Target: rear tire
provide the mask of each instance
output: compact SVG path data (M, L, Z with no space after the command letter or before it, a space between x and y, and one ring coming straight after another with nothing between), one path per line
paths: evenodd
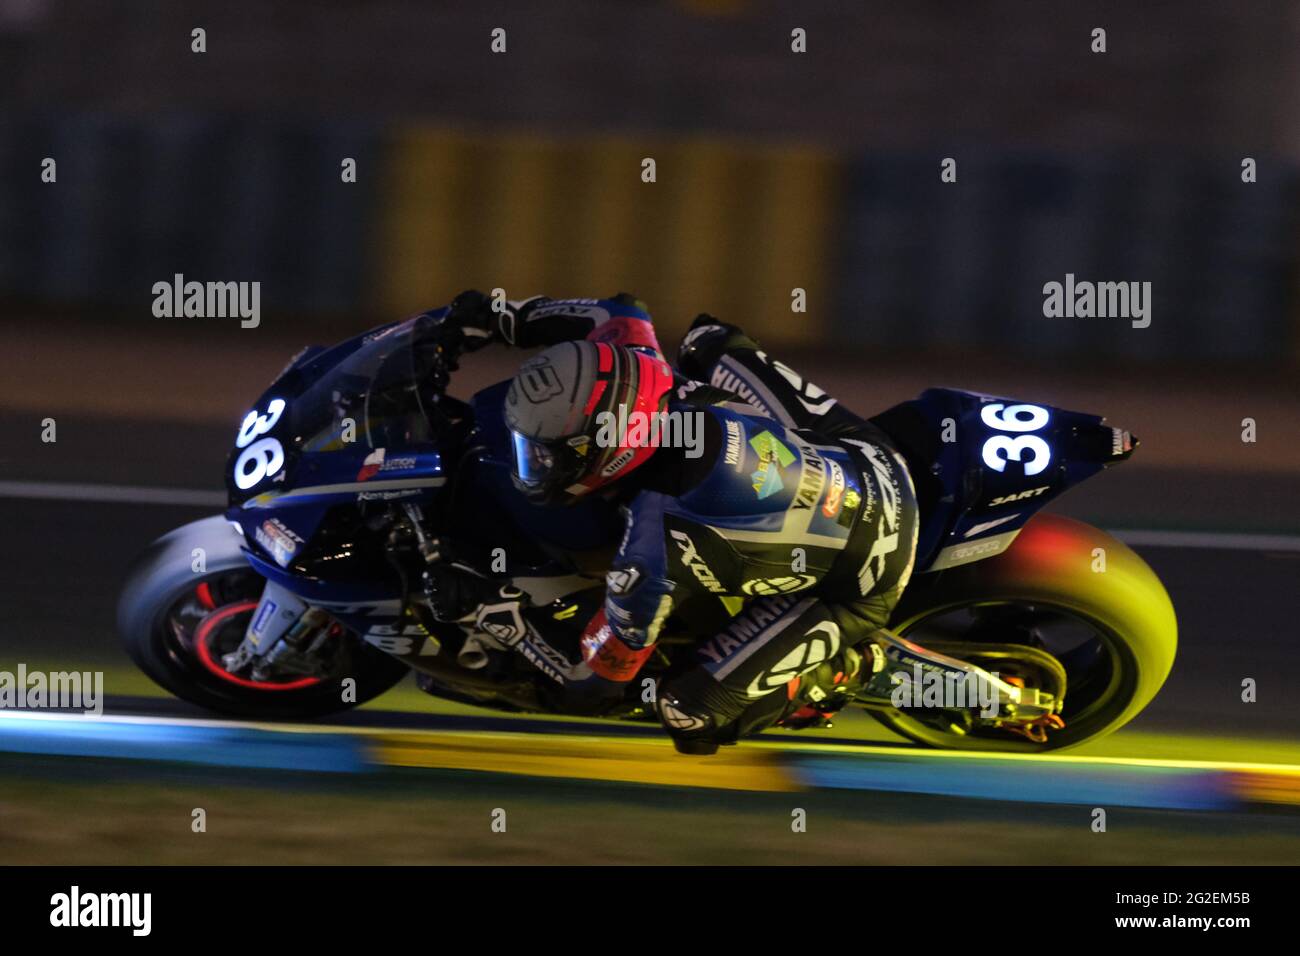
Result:
M1034 752L1067 749L1115 732L1144 709L1156 695L1172 667L1178 641L1175 612L1162 582L1142 559L1119 540L1084 523L1054 515L1039 515L1030 520L1010 548L1001 555L913 579L891 621L891 630L901 635L916 634L923 626L946 612L1003 606L1076 620L1096 631L1096 643L1108 669L1105 685L1094 701L1042 744L1002 734L981 736L946 733L897 710L872 711L873 716L900 735L931 746L955 749ZM1068 713L1072 700L1068 686L1065 699ZM925 638L913 636L923 647Z
M406 664L359 640L353 642L350 676L356 680L355 701L343 701L342 676L302 686L274 689L247 687L218 676L201 662L190 633L188 642L184 624L191 619L197 628L203 608L191 598L204 583L218 611L241 601L256 600L264 581L249 565L241 550L242 538L222 516L214 516L179 527L153 542L133 563L119 599L117 614L118 632L129 655L141 670L168 692L206 709L239 717L274 719L309 719L344 711L381 695L410 673ZM204 571L194 572L195 549L202 549Z

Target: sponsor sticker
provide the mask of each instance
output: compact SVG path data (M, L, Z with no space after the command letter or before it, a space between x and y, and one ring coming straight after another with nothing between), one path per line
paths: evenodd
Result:
M392 458L386 458L386 448L377 448L363 460L362 467L357 475L356 480L362 482L369 480L378 474L385 473L409 471L416 469L418 465L418 459L414 456L407 456Z
M1042 486L1036 488L1030 489L993 498L986 506L990 508L1014 502L1036 497L1049 490L1050 486Z
M738 421L727 419L725 423L726 434L725 463L738 472L744 468L743 446L743 430L741 425Z
M781 472L795 461L795 454L769 431L764 430L750 439L749 444L755 451L759 460L757 469L751 474L752 484L757 496L761 500L779 492L785 487Z
M254 634L260 635L263 631L278 609L278 604L270 600L265 600L261 604L255 617L251 625L251 629Z
M699 553L696 546L690 536L681 531L670 530L671 536L677 544L681 552L681 561L684 566L690 569L699 582L712 593L725 594L726 590L707 563Z
M356 477L357 482L364 482L378 474L382 467L385 460L385 449L381 447L374 450L363 460L363 464Z
M601 470L602 477L609 477L620 471L630 463L634 456L635 452L633 449L628 449L615 458Z
M827 463L830 473L829 486L822 507L822 514L828 518L835 518L844 502L846 483L844 470L835 460L827 458Z
M286 567L303 543L303 539L282 523L279 519L272 518L265 521L254 530L254 537L258 544L266 550L281 567Z
M409 488L378 491L364 491L357 494L356 501L389 501L419 496L423 489L417 488Z
M814 508L821 494L826 481L826 471L823 459L812 446L799 442L798 446L803 456L803 462L792 508L796 510L810 510Z
M771 410L740 377L720 363L715 367L710 379L710 384L734 395L742 402L751 406L766 414L770 414Z

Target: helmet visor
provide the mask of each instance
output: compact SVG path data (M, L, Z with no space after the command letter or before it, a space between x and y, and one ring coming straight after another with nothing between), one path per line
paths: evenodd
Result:
M512 430L514 472L520 484L530 488L543 488L556 477L558 458L550 444L532 439Z

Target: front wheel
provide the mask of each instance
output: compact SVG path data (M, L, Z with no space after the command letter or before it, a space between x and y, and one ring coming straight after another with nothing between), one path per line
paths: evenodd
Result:
M1054 515L1040 515L1030 520L1010 548L1001 555L914 579L894 615L890 629L922 646L1027 644L1052 655L1064 666L1068 686L1061 715L1066 725L1040 741L1015 736L995 728L961 728L898 710L871 711L875 717L900 735L928 745L954 749L1036 752L1073 747L1116 731L1143 710L1157 694L1172 666L1177 644L1177 623L1169 595L1151 568L1124 543L1087 524Z
M274 719L309 719L352 708L389 690L409 672L405 664L369 645L352 639L336 673L326 678L302 677L273 682L253 681L224 669L221 656L239 645L266 581L251 568L240 550L241 538L224 518L215 516L179 527L156 541L133 563L119 600L117 616L119 634L133 661L153 680L173 695L210 710L239 717ZM356 691L344 700L343 679L353 677Z

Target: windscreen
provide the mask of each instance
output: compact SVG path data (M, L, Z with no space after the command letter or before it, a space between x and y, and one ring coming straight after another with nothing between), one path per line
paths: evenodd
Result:
M311 386L294 403L293 428L304 452L327 452L352 447L400 447L432 441L430 421L425 408L427 382L421 382L415 374L413 344L417 326L412 320L378 333Z
M229 472L232 493L240 500L270 489L293 486L295 465L300 454L387 448L391 449L433 444L435 437L428 412L433 399L431 377L423 368L422 343L427 343L427 317L419 317L369 334L361 345L322 373L297 395L290 386L282 396L273 387L246 416L237 435Z

